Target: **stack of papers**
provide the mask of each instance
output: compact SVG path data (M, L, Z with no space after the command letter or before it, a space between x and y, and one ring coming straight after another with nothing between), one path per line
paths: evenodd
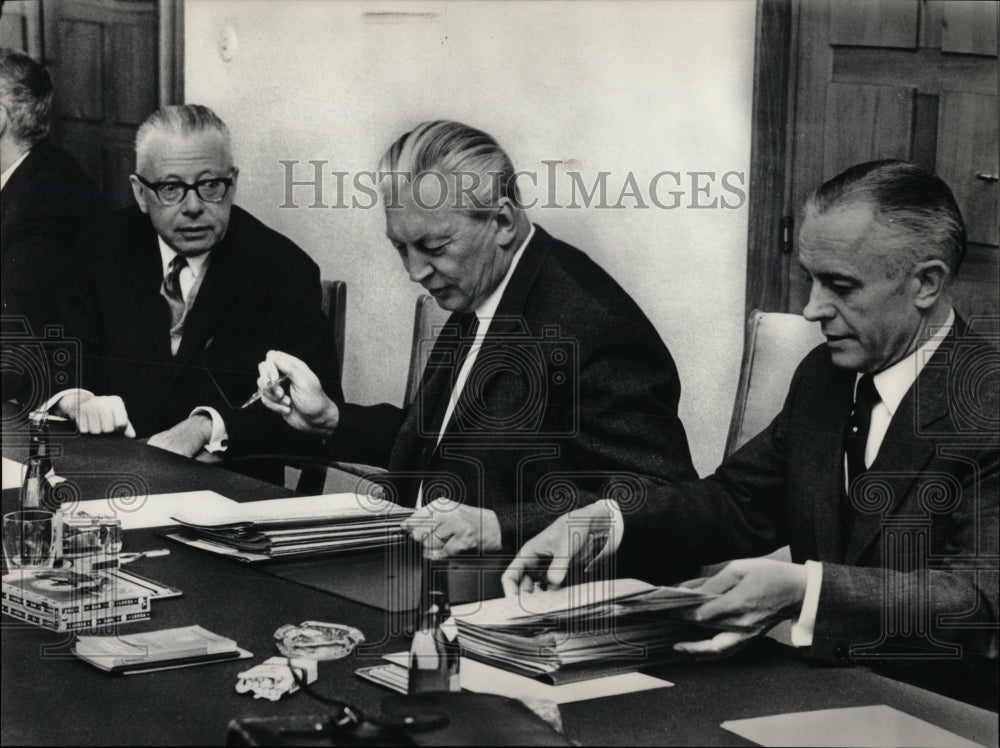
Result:
M676 642L706 638L707 634L697 624L685 619L684 612L714 597L697 591L682 588L658 587L633 579L618 579L581 584L558 590L523 594L517 598L504 598L458 606L452 610L460 645L468 656L498 667L558 684L591 678L595 673L632 670L675 659L673 646Z
M406 539L400 524L414 511L383 500L364 495L347 493L319 496L291 498L235 504L222 513L215 506L204 510L195 503L172 514L172 521L183 526L181 531L167 536L188 545L251 563L286 558L297 558L381 547Z

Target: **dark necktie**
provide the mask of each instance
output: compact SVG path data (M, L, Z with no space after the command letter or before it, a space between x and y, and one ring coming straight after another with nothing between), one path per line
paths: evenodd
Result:
M185 257L178 254L169 263L168 270L164 278L160 293L167 302L170 312L170 335L172 352L176 354L183 331L183 325L186 308L179 281L179 274L188 264Z
M422 467L426 467L436 449L445 414L460 371L471 349L478 327L478 318L474 312L454 313L441 333L439 353L451 349L450 365L437 367L431 375L425 378L422 386L428 388L428 392L424 393L425 412L422 414L423 422L421 429L425 442L420 461ZM448 333L448 324L453 332L457 326L457 338Z
M848 531L852 523L854 514L850 497L850 492L855 480L867 470L865 463L865 454L870 428L872 409L881 400L873 380L873 375L869 373L862 376L857 384L853 409L845 427L844 436L844 451L847 468L847 480L844 505L842 507L842 528Z

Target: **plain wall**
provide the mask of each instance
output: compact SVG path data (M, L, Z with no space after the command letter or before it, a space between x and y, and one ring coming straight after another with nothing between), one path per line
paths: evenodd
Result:
M710 472L721 459L738 375L743 335L747 218L747 202L721 186L722 173L739 172L730 182L745 192L749 175L754 14L753 0L628 2L426 2L386 3L243 0L185 0L185 100L211 106L230 124L240 173L237 202L298 243L319 263L323 276L348 281L345 391L352 402L401 402L408 363L414 301L421 289L409 281L385 235L383 208L310 208L317 198L313 186L295 187L289 208L284 160L297 161L294 179L312 179L311 160L325 160L322 203L339 203L335 172L374 170L381 154L396 137L427 119L456 119L487 130L507 149L517 168L539 172L538 188L525 182L525 197L541 200L528 214L548 231L588 252L635 297L662 335L677 362L682 384L681 412L700 474ZM565 206L573 202L568 170L576 170L587 187L607 171L608 205L614 205L632 172L647 209L626 196L623 209L590 207L548 207L548 161L556 160L555 203ZM682 185L662 176L657 196L663 205L673 204L669 190L682 191L677 209L658 208L648 199L650 177L663 170L681 173ZM688 172L715 172L698 180L708 191L695 194ZM715 208L690 208L691 203L712 204Z

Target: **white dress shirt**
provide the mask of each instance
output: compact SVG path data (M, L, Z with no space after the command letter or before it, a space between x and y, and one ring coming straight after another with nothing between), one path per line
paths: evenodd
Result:
M12 175L30 153L30 149L26 151L7 168L0 175L0 191L4 188Z
M439 445L456 407L494 316L507 286L528 244L536 233L533 223L526 237L514 254L506 273L498 286L475 310L478 322L476 335L463 364L456 378L442 422L437 441ZM416 507L422 506L422 489L423 485L422 480L418 490Z

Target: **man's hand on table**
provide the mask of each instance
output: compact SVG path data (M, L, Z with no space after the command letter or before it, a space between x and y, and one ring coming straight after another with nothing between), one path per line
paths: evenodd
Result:
M694 621L712 624L733 625L753 628L748 632L723 631L708 640L675 643L674 650L694 654L723 654L764 633L779 621L796 615L802 606L806 588L806 570L804 565L764 558L733 560L714 576L688 581L681 586L720 596L699 606L690 615Z
M88 392L71 391L62 396L54 408L55 412L73 420L81 433L90 434L120 433L129 438L135 438L136 434L130 422L124 402L119 396L96 396Z
M304 362L294 356L278 351L269 351L265 360L258 365L259 372L258 387L263 394L261 400L267 408L280 414L289 425L298 430L322 436L331 436L339 422L339 409L334 401L327 397L318 378ZM280 378L287 375L288 380L284 385L277 384Z
M504 573L501 581L506 596L515 596L520 592L532 592L537 586L549 589L557 589L564 583L571 566L588 564L604 551L615 523L613 512L607 501L599 501L560 516L548 527L525 544Z
M401 524L415 540L430 549L442 549L447 556L477 551L492 552L502 550L502 538L500 524L495 512L468 506L446 499L437 499L416 510L413 515Z
M148 441L149 445L155 447L187 457L194 457L200 455L211 439L212 431L212 418L205 414L198 414L189 417L167 430L151 436Z

